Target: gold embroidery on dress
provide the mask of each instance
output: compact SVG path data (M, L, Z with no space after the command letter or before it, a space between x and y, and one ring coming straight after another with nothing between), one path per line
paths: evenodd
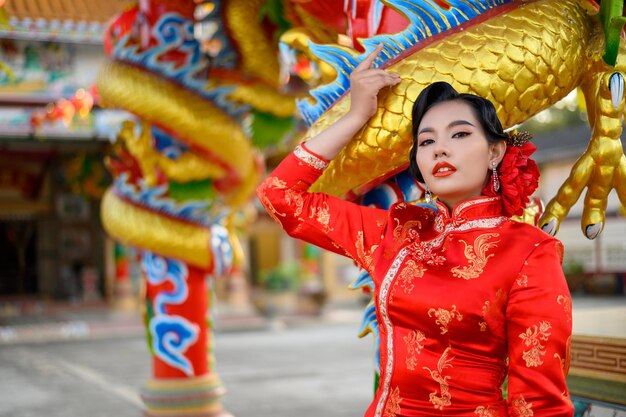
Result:
M309 214L309 218L314 218L322 226L322 230L324 233L328 233L334 230L330 225L330 209L328 203L324 201L323 206L314 207L313 205L311 208L311 213Z
M396 386L391 393L384 410L383 417L394 417L401 412L400 404L402 400L399 391L399 387Z
M498 417L499 415L498 411L490 406L484 407L485 406L480 406L475 409L475 414L479 416L480 417Z
M452 214L454 218L458 213L460 213L467 208L473 206L477 204L482 204L499 200L500 199L499 195L494 197L487 197L475 200L471 200L460 203L459 205L455 207Z
M417 365L417 360L416 355L420 354L424 346L419 343L422 342L427 338L421 331L415 330L406 335L403 339L406 345L407 352L406 365L407 369L411 370L415 370L415 366Z
M403 288L405 294L409 294L413 290L414 286L413 282L413 278L422 278L426 269L424 268L422 264L419 264L412 260L408 260L406 263L399 276L399 286Z
M489 300L485 301L482 310L482 316L484 321L478 323L481 331L486 331L488 325L487 320L494 324L498 321L504 321L504 314L502 311L506 302L506 298L502 289L498 289L495 295L493 302ZM493 332L495 329L492 329Z
M543 364L542 357L546 354L545 347L540 341L547 341L551 333L551 324L547 321L541 321L538 325L534 325L526 329L526 332L520 334L519 336L530 349L526 351L524 351L522 356L526 363L526 367L536 367Z
M386 222L386 218L382 216L376 219L376 224L379 228L384 226Z
M274 176L269 176L263 183L262 191L263 189L263 192L266 188L279 189L286 189L287 187L286 182Z
M431 318L433 313L436 318L436 324L440 325L441 333L442 334L448 333L448 326L451 321L455 318L460 322L463 318L462 314L457 310L455 305L452 305L452 310L446 310L442 308L434 309L436 308L430 308L427 315Z
M399 219L394 217L393 220L396 224L393 232L394 244L389 246L385 249L384 256L388 259L392 257L395 252L407 242L419 241L419 236L414 227L420 227L421 222L417 220L412 220L402 224ZM400 203L397 207L401 207L403 203Z
M315 168L320 170L324 170L329 164L312 154L302 147L303 146L298 145L293 152L296 157L307 164Z
M374 261L373 259L373 255L379 245L373 245L367 252L365 248L364 235L364 231L357 231L357 239L355 243L357 256L363 263L364 267L368 272L372 270L373 265Z
M557 254L559 257L561 263L563 262L564 254L564 246L560 243L556 245L555 244Z
M286 203L292 206L295 206L295 210L293 213L295 217L299 217L302 212L304 203L304 199L302 195L294 190L289 189L285 191L285 197Z
M528 283L528 279L527 275L520 273L517 280L516 281L517 285L521 287L527 287Z
M521 394L520 397L512 401L512 405L511 410L514 414L513 417L529 417L534 416L532 409L532 403L527 403L524 398Z
M270 176L265 180L259 188L259 193L262 204L264 205L268 213L277 223L282 224L278 216L282 217L286 217L286 213L282 213L277 211L273 206L272 202L267 198L265 190L269 188L278 189L284 189L287 187L285 182L276 177Z
M394 361L394 353L393 328L387 311L389 290L392 283L401 265L408 253L408 248L403 248L397 255L382 281L379 294L380 312L382 323L386 331L386 340L388 356L384 370L381 369L381 381L382 392L376 407L375 413L375 417L381 417L382 413L382 409L389 394L389 389ZM462 231L477 228L491 228L496 227L509 219L500 215L499 217L480 219L468 221L460 225L447 224L440 235L433 239L422 244L432 249L439 247L450 232L455 231ZM436 218L441 220L441 215Z
M335 242L334 241L330 241L331 245L335 248L342 252L346 257L351 258L352 258L352 255L342 247Z
M440 266L444 264L446 260L444 256L438 255L434 252L434 247L430 244L430 241L425 242L416 242L406 248L412 253L413 257L419 260L424 261L431 266Z
M433 379L440 384L441 396L438 396L436 390L429 395L429 399L433 405L435 409L443 410L443 406L451 406L451 395L449 392L449 385L447 381L452 377L448 376L443 376L444 369L452 367L450 363L455 357L447 358L447 357L452 347L447 347L438 362L438 366L437 370L430 370L427 366L422 368L428 371Z
M569 336L566 342L565 354L565 358L561 358L561 355L558 353L554 353L554 357L559 360L564 377L568 374L570 366L571 360L571 336Z
M443 231L445 226L444 225L443 217L442 216L438 216L435 218L434 225L434 230L439 233Z
M394 220L397 224L393 231L393 235L396 240L401 242L405 240L407 237L415 239L418 237L418 233L414 230L417 226L418 229L421 225L421 221L417 220L411 220L404 223L400 223L400 219L394 218Z
M462 267L460 265L451 269L451 271L455 277L467 280L479 277L487 263L488 259L495 254L486 255L486 252L493 247L497 246L498 241L489 242L490 239L498 237L499 233L485 233L476 238L473 246L462 240L461 241L465 246L464 256L468 259L469 265Z
M563 306L563 309L566 314L567 320L569 323L572 320L571 315L572 310L571 299L570 297L563 295L558 295L557 300L558 304Z
M441 246L451 232L457 232L479 228L493 228L497 227L508 219L505 217L501 216L499 217L487 218L468 221L459 225L450 223L446 224L439 235L435 238L431 240L420 242L419 245L423 251L426 247L431 252ZM418 246L417 242L410 246ZM437 219L441 219L440 215Z

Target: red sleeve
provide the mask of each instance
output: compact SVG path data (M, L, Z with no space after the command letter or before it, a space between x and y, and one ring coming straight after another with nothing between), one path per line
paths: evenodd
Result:
M569 352L572 328L571 298L561 266L563 250L560 242L555 239L549 239L537 245L527 259L512 287L506 312L509 359L508 402L510 416L572 417L574 412L566 384L566 376L569 369Z
M328 162L305 148L301 145L283 160L270 176L263 181L257 189L257 195L269 214L280 224L289 235L340 254L349 256L369 272L373 273L373 262L372 255L382 240L387 219L387 210L360 206L322 193L309 193L308 189L322 173Z

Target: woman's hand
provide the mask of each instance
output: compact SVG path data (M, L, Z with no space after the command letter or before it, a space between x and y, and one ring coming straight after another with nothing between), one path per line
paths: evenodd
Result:
M372 68L373 62L382 49L381 44L358 65L350 76L351 86L351 108L345 115L323 131L306 142L306 148L320 156L330 160L334 158L356 133L360 131L371 116L377 111L377 94L383 87L396 85L401 81L399 75L390 73L384 70Z
M372 53L367 56L355 69L350 76L350 85L351 106L349 111L347 117L353 118L363 124L376 112L377 106L377 97L378 93L382 88L398 84L401 80L399 75L380 69L371 67L374 61L383 48L383 44L379 44Z

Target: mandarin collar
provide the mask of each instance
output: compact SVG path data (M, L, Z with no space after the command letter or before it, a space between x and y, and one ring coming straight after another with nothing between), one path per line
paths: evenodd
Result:
M480 218L495 217L502 216L502 205L500 196L479 196L462 201L452 210L452 214L445 204L438 200L436 202L437 207L442 220L446 223L450 222L459 223L470 220Z

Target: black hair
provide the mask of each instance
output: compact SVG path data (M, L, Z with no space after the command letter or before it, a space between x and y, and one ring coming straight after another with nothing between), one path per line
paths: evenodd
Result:
M417 137L419 126L424 116L429 109L438 104L449 101L462 101L470 105L480 123L488 142L492 144L508 139L508 135L503 130L501 123L498 118L495 108L491 101L476 95L464 93L459 93L449 84L445 82L436 82L431 84L422 91L417 98L413 106L412 113L412 128L413 144L410 153L410 163L409 168L410 172L419 182L424 183L423 177L416 163L416 154L418 146Z

